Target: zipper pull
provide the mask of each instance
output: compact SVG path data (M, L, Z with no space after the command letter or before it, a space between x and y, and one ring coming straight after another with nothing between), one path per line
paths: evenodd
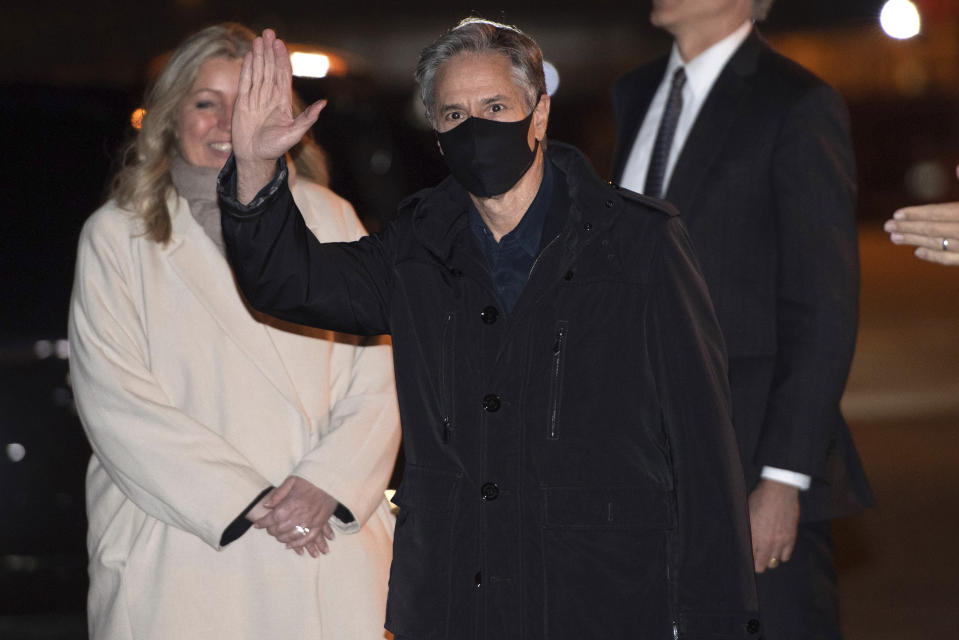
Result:
M679 628L678 621L673 621L672 626L672 640L679 640L680 637L679 632Z

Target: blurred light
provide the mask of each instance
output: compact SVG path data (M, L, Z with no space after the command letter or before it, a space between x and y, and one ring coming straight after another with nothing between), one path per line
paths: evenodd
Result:
M136 108L132 113L130 119L131 124L136 130L140 130L142 127L142 122L144 117L146 113L146 110L142 108Z
M558 71L554 65L547 61L543 61L543 67L548 95L552 97L556 92L560 84L560 80Z
M293 75L298 77L321 78L326 77L330 70L330 57L324 54L301 52L293 52L290 56L293 71Z
M371 155L370 162L370 170L377 175L384 175L389 172L392 165L392 155L388 150L378 149Z
M26 452L25 447L19 443L11 443L6 446L6 452L7 456L12 462L17 463L24 459Z
M880 24L884 32L889 36L896 39L909 39L919 34L921 26L921 19L917 8L914 3L909 0L888 0L884 5L880 14Z
M51 356L54 351L54 346L52 342L48 340L38 340L34 345L34 353L38 359L45 359Z
M64 339L58 339L55 344L55 349L56 355L58 359L65 360L69 358L70 349L68 340Z
M947 196L951 182L949 172L942 164L934 161L922 161L913 165L906 174L905 180L906 186L911 196L916 199L929 202L940 200Z

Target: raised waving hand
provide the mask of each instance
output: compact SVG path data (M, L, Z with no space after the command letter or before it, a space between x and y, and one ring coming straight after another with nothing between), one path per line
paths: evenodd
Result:
M317 101L294 118L292 106L292 68L286 46L271 29L265 29L262 36L254 40L252 51L246 54L241 70L237 99L233 110L232 129L232 143L237 165L237 194L240 201L246 203L251 201L259 190L268 183L273 174L275 161L295 145L313 125L326 102Z

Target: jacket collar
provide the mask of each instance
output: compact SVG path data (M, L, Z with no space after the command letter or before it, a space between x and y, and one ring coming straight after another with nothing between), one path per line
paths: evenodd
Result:
M172 230L171 240L161 251L177 275L192 292L200 303L214 318L226 336L236 344L279 392L305 416L307 415L273 340L267 325L255 319L236 285L233 274L226 260L191 214L187 200L182 197L174 196L168 200L168 208L171 212Z
M583 154L570 145L550 140L546 149L546 156L565 177L569 189L570 207L566 228L568 251L575 252L588 237L610 224L623 205L620 196L606 183L600 180ZM421 191L406 199L400 206L400 212L411 214L415 237L444 264L448 264L460 233L467 229L468 193L451 177L447 177L434 188Z

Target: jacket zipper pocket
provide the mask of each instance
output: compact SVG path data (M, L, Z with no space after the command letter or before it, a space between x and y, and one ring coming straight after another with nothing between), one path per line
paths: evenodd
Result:
M558 439L559 435L560 415L562 400L562 388L564 369L564 356L568 332L568 321L562 320L557 323L556 333L552 348L552 360L550 374L549 407L549 424L548 435L549 439Z
M454 403L455 351L454 345L455 341L455 312L450 311L447 315L442 344L443 350L441 354L442 364L441 377L442 401L444 405L442 409L442 442L447 445L452 439L455 428L453 417L455 408Z

